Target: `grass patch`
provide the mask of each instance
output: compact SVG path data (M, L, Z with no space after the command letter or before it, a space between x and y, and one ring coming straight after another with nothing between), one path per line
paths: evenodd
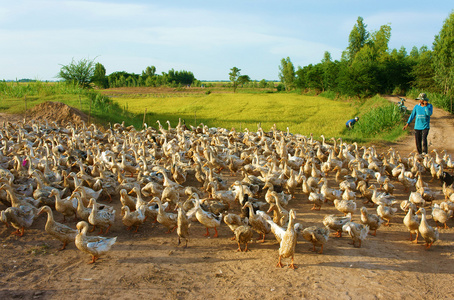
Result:
M311 133L317 136L323 134L327 136L338 136L342 131L346 116L354 114L355 110L350 104L331 100L321 97L282 93L272 93L251 94L238 93L234 94L217 94L177 97L157 98L153 97L131 98L127 96L115 98L114 102L136 115L142 115L146 112L146 122L152 126L158 119L163 123L169 119L172 126L176 126L179 118L185 119L186 124L196 126L202 123L210 127L234 128L239 131L247 128L251 130L256 130L259 123L266 131L276 124L277 128L285 131L289 127L290 132L307 135Z
M43 244L37 245L27 250L27 253L35 256L40 255L45 255L50 254L49 251L50 247L48 244L44 243Z
M158 119L164 127L167 119L173 128L177 125L179 118L185 119L187 125L197 126L202 123L210 127L234 128L240 132L247 128L252 131L256 131L259 124L265 130L269 130L275 124L278 129L296 134L308 135L312 134L317 138L322 134L328 137L341 137L347 140L362 142L383 140L392 141L402 135L403 118L394 112L394 107L385 99L377 96L369 99L349 98L345 99L332 93L323 94L318 96L294 93L284 93L250 92L246 89L237 94L225 89L210 89L211 94L202 89L196 93L179 92L174 89L161 89L114 90L115 97L108 97L110 90L97 91L80 89L76 86L59 83L12 83L0 82L0 111L10 113L22 113L43 102L50 101L58 101L78 109L90 115L93 120L104 125L123 122L127 125L133 125L140 130L144 120L149 126L157 127ZM360 116L360 120L352 131L346 131L345 122L356 116Z

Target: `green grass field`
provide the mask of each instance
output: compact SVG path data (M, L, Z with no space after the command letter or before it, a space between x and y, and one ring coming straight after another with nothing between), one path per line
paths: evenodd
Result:
M322 133L326 137L341 137L349 141L367 142L384 140L393 141L403 134L401 129L404 117L396 110L396 106L378 96L369 99L341 100L333 100L320 96L312 96L293 93L247 92L232 93L231 89L226 88L213 90L209 93L202 92L194 93L179 93L171 89L156 94L149 90L142 91L125 88L113 97L106 97L110 90L103 90L101 94L96 90L87 91L60 83L33 83L21 84L0 82L0 112L20 113L46 101L58 101L79 109L93 117L101 124L125 122L126 125L133 125L140 130L144 121L150 126L157 127L157 119L165 126L168 119L173 127L177 125L179 118L184 119L187 125L197 126L202 123L210 127L234 128L238 131L249 130L256 131L259 123L264 130L269 130L275 123L279 130L287 131L287 126L292 134L314 135L317 139ZM344 123L355 116L360 116L360 120L352 131L347 131Z
M114 101L131 112L138 115L146 113L146 122L152 126L158 120L163 123L169 120L172 126L176 126L179 118L185 119L186 123L194 126L202 123L210 127L234 128L239 131L247 128L255 131L259 122L266 131L276 123L277 128L285 131L288 126L290 132L307 135L311 133L317 136L321 134L328 136L339 136L344 129L346 120L354 116L356 110L350 103L330 100L320 97L276 93L270 94L224 94L177 97L167 97L163 98L149 97L136 98L126 97L114 98Z

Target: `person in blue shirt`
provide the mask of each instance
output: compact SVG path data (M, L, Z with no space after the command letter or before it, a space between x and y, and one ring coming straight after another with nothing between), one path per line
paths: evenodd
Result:
M354 119L351 119L346 122L346 126L348 129L352 129L357 121L359 121L359 117L355 117Z
M430 126L430 118L433 112L433 107L430 103L425 93L421 93L416 100L419 100L419 104L415 105L409 118L407 122L403 128L404 131L415 118L414 131L415 129L415 138L417 150L419 154L428 154L428 148L427 137L429 132Z

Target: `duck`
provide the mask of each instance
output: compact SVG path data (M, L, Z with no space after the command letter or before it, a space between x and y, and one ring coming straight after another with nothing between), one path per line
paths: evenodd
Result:
M389 178L387 178L384 180L383 189L384 191L391 195L395 194L394 193L394 189L395 187L391 182Z
M82 185L82 184L77 176L74 172L70 172L67 176L68 178L71 177L74 179L75 186L74 191L80 191L82 194L83 192L82 196L86 195L86 198L90 199L93 198L96 200L98 200L100 196L103 192L103 189L96 191L89 187Z
M73 192L70 197L76 199L77 203L76 213L77 217L84 221L88 222L88 218L92 210L92 208L89 208L84 205L81 195L77 192Z
M165 207L159 198L160 197L153 197L151 201L149 202L153 203L157 203L158 205L158 212L156 217L156 221L168 229L169 230L165 233L170 233L174 231L177 227L178 226L177 221L177 214L165 211Z
M360 248L363 240L365 240L369 231L369 226L353 222L349 222L344 225L343 226L343 232L345 232L349 234L352 239L352 243L354 247ZM358 246L356 246L356 243L358 243Z
M371 185L368 189L372 189L373 193L371 199L373 203L372 206L375 204L376 205L382 205L389 206L395 204L397 200L396 199L394 196L386 193L379 193L375 185Z
M448 219L452 216L452 211L447 212L439 207L441 206L435 203L434 203L432 207L432 209L431 214L433 219L436 223L437 224L437 228L441 228L440 223L444 225L443 229L448 229L447 223Z
M120 201L123 207L124 206L128 206L130 210L131 211L137 210L136 209L136 202L128 193L126 189L121 189L120 192Z
M318 192L320 191L314 191L316 192L311 192L309 195L308 200L313 203L313 208L312 206L311 210L320 210L322 205L326 200L325 196L321 193ZM336 200L335 198L334 200Z
M349 188L351 187L346 187L346 188L343 193L342 196L342 200L356 200L356 193Z
M425 208L421 207L420 207L416 213L421 215L421 221L419 226L418 229L421 236L425 241L425 245L426 249L429 249L433 244L435 242L439 239L439 233L437 228L434 228L429 225L427 221Z
M129 207L130 206L122 206L121 208L122 222L126 227L127 225L127 230L130 230L132 226L136 226L134 233L137 233L139 226L143 224L147 218L144 211L144 206L139 209L132 212L131 211Z
M349 213L353 214L356 210L357 206L355 201L351 200L343 200L335 199L333 202L335 206L336 209L346 215Z
M95 263L100 256L107 253L115 243L118 237L109 238L98 236L87 236L86 234L88 230L88 223L84 221L81 221L77 223L76 227L79 232L75 238L75 244L77 248L81 251L88 253L92 256L92 261L89 263L91 264Z
M288 267L292 269L297 269L294 263L294 254L297 242L297 233L294 226L296 215L295 211L292 208L289 213L289 222L287 226L287 229L282 237L280 244L279 251L279 257L278 262L276 266L281 268L283 267L282 262L282 258L287 258L291 257L291 263Z
M17 207L15 206L9 207L4 210L0 211L0 219L8 228L8 222L17 230L10 234L13 234L22 237L24 233L25 228L29 228L33 223L36 216L34 209L29 206L23 205Z
M410 188L415 186L417 179L413 178L411 178L405 175L405 168L403 164L401 163L400 163L402 170L397 178L399 182L400 182L403 184L405 191L409 191Z
M342 237L342 229L343 227L346 223L351 221L351 213L350 213L345 216L337 216L333 214L325 216L323 220L323 225L331 230L336 231L335 236L338 237Z
M279 226L283 226L288 223L289 216L289 212L284 208L281 206L279 198L278 199L275 195L275 202L270 204L269 210L266 212L269 213L273 210L273 221L279 225Z
M233 213L226 213L223 218L224 222L234 234L234 235L231 239L231 240L235 240L235 229L239 226L243 225L246 222L243 222L243 220L240 216L240 215Z
M245 252L249 251L248 246L249 241L251 240L253 235L253 231L252 227L248 225L248 218L245 218L243 224L240 225L235 228L234 232L235 236L235 240L237 241L238 247L237 252ZM244 250L241 249L241 244L245 244L245 246Z
M398 208L390 207L392 206L379 205L377 208L377 214L383 219L387 221L387 223L383 225L386 226L390 226L389 223L392 216L397 212Z
M258 213L255 213L252 205L249 201L244 204L243 209L248 208L249 208L249 217L248 221L249 225L253 228L253 230L260 234L262 238L259 242L263 243L265 240L265 235L271 232L271 227L270 225L262 215L257 212Z
M101 226L100 234L102 234L102 227L107 227L104 233L105 235L109 231L115 220L115 210L111 207L105 206L105 208L101 210L99 209L99 205L95 199L96 198L91 198L88 207L92 208L91 212L88 218L89 223L94 226L91 232L93 232L96 226Z
M45 226L45 231L52 236L63 243L62 247L58 250L60 251L64 250L69 242L74 242L75 238L79 231L68 226L55 221L53 215L52 209L48 206L42 206L37 214L39 215L43 213L47 213L47 220Z
M214 228L215 232L214 236L212 237L218 237L218 232L216 228L220 226L223 214L216 215L211 212L203 210L200 204L201 204L200 198L199 198L197 193L193 193L191 196L191 199L194 199L195 203L196 211L196 217L199 222L206 227L206 233L204 236L210 237L209 228Z
M326 201L333 201L336 199L340 199L342 196L342 191L337 189L331 188L328 187L328 181L326 178L322 177L319 182L318 185L322 184L320 188L320 193L323 194L324 197Z
M186 213L183 208L183 207L180 206L180 202L177 205L177 225L178 245L182 244L181 243L181 239L185 239L185 244L184 248L188 248L189 234L189 229L191 225L189 222L189 219Z
M229 204L229 206L233 204L235 202L236 196L236 192L231 190L218 190L216 181L213 181L208 183L207 187L211 187L211 194L214 199L217 199Z
M316 246L321 248L319 252L317 253L322 254L323 252L323 247L325 243L329 240L329 236L330 232L329 228L317 226L311 226L302 230L302 237L313 244L313 251L316 252Z
M361 194L362 197L365 198L365 201L363 201L363 204L366 204L372 202L372 197L373 193L367 186L367 182L365 181L359 181L357 185L357 189Z
M401 210L406 213L408 212L408 209L413 208L414 212L418 211L416 205L412 203L408 200L403 200L402 202L401 200L400 206L399 204Z
M66 217L74 217L77 221L77 216L76 214L78 203L77 199L75 199L70 195L69 197L62 199L59 190L55 188L53 188L50 193L49 195L50 197L54 196L56 200L55 201L55 207L56 211L62 214L63 214L63 222L67 221L66 220Z
M376 236L376 230L380 228L384 221L379 215L368 213L367 208L365 207L360 208L361 214L361 222L364 224L369 226L369 230L373 230L373 234L372 232L371 235Z
M419 232L419 228L420 222L418 217L414 212L413 208L409 208L408 211L403 220L403 224L406 226L410 233L410 239L408 239L414 243L418 243ZM417 237L413 240L412 234L415 233Z
M417 192L419 192L424 200L427 202L432 202L440 193L436 191L432 190L428 187L422 187L417 189Z
M417 207L422 207L425 205L425 201L420 193L416 191L417 192L411 192L409 196L409 202L414 204Z

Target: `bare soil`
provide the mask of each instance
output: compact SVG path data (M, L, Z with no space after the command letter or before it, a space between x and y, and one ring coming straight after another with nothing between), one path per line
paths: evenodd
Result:
M225 224L220 225L218 238L204 237L205 229L200 223L192 223L188 248L177 246L177 233L166 234L163 226L147 221L136 234L127 230L121 222L119 196L114 196L112 204L117 210L116 222L107 236L118 236L117 241L110 252L102 257L94 264L88 264L90 257L71 244L63 251L58 251L61 243L53 239L44 231L45 217L39 217L22 238L11 235L12 229L0 225L0 299L7 299L178 299L401 299L453 299L454 263L454 221L448 220L449 229L440 229L440 239L427 251L421 240L417 245L408 241L409 234L402 222L404 214L400 209L391 221L391 226L379 228L376 237L369 235L360 248L353 248L347 235L337 238L331 236L322 254L311 252L312 245L299 236L295 256L296 270L276 267L279 245L272 234L268 234L264 243L257 243L258 234L254 233L253 242L249 244L250 252L237 252L237 243L231 240L232 233ZM445 149L449 154L454 155L454 124L452 115L435 108L429 135L430 148ZM295 198L291 200L288 208L296 209L297 219L304 226L321 225L324 215L339 213L332 205L325 205L318 211L313 211L307 197L299 189ZM33 112L33 116L52 122L85 120L83 115L76 111L65 117L57 103ZM384 152L391 146L405 156L415 148L412 134L397 142L381 147ZM408 200L409 192L405 192L401 183L393 181L396 187L395 195L398 200ZM21 122L25 117L0 114L0 121ZM429 183L432 189L441 190L439 180ZM201 185L191 176L184 185ZM232 182L235 178L226 172L222 176ZM416 102L409 99L406 103L410 110ZM330 187L336 184L331 173L329 180ZM363 199L357 198L357 205L361 208ZM62 216L55 213L56 220L62 222ZM431 174L424 174L425 181L429 181ZM434 221L428 216L430 225L436 226ZM435 202L441 202L444 196L440 195ZM352 217L359 222L359 213ZM66 223L75 228L75 221ZM397 97L388 97L392 101L398 101ZM236 205L232 210L238 212ZM283 260L288 266L289 260ZM7 208L0 204L0 209Z

